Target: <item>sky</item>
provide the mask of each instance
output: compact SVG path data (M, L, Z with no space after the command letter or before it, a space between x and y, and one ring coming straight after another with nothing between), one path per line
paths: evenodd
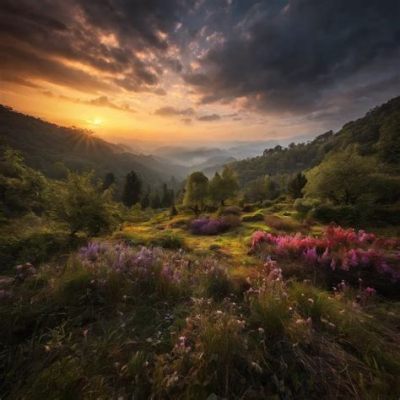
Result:
M331 129L336 130L345 122L360 117L370 109L400 94L400 1L394 0L112 0L1 0L0 8L0 102L17 110L63 125L86 128L111 141L137 141L168 144L203 143L273 139L319 134Z

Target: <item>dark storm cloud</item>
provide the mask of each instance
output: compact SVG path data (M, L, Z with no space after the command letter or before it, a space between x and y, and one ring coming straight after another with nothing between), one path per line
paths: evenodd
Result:
M227 103L240 99L237 104L263 112L273 112L304 115L305 120L322 120L337 121L339 117L348 117L400 93L400 0L39 0L2 0L0 4L0 71L2 80L32 87L42 84L31 81L38 79L92 93L94 98L120 91L145 91L160 95L166 95L165 71L170 71L182 77L191 92L199 95L203 104L212 102ZM185 110L167 108L155 114L197 120L218 119L218 115L185 114Z
M340 86L345 82L351 88L353 75L357 81L361 75L371 86L377 78L377 73L393 79L400 74L400 2L396 0L309 0L273 1L234 1L231 6L231 13L218 26L225 40L214 45L198 60L202 69L194 71L187 70L184 78L202 97L202 102L227 101L242 97L248 100L248 105L262 110L303 112L326 107L333 98L345 90ZM378 71L374 70L373 65L378 60L384 60ZM356 95L350 90L348 95Z
M190 2L157 0L136 1L122 0L43 0L39 1L23 0L2 0L0 7L0 59L7 57L7 63L1 65L1 72L8 75L15 74L13 62L15 61L19 73L26 72L29 78L46 78L50 81L74 86L86 90L80 77L72 67L66 65L63 60L73 61L91 67L89 82L94 80L93 75L102 74L103 85L99 85L98 90L104 89L104 85L113 85L128 90L151 90L156 93L161 90L158 86L164 67L177 71L181 69L179 61L170 59L166 54L169 46L168 34L176 25ZM14 48L14 52L25 59L26 66L22 68L21 64L11 56L7 56L7 49L10 45ZM37 61L48 61L49 66ZM151 60L145 53L152 53ZM72 82L74 74L77 80ZM138 56L141 51L144 55ZM55 71L49 74L50 69ZM66 80L63 75L69 76Z

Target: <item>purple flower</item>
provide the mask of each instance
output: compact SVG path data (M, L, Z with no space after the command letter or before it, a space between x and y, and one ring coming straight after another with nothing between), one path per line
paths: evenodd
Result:
M303 251L303 257L307 263L311 264L315 264L317 262L318 258L317 252L315 247L311 248L309 248Z
M193 234L202 235L213 235L221 233L226 231L230 227L221 219L200 218L193 221L190 226L190 229Z

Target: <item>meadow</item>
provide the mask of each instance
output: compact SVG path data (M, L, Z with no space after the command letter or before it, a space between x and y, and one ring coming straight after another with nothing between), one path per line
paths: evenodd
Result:
M132 209L126 213L121 224L111 233L90 238L80 235L70 247L43 262L21 263L16 269L10 268L0 279L1 350L0 354L1 394L11 399L42 399L50 393L53 399L314 399L397 399L400 393L398 377L400 373L400 305L399 301L400 257L400 242L395 228L372 232L321 224L301 217L290 201L277 200L265 208L228 206L198 216L179 208L176 216L164 211ZM33 226L32 216L20 220L26 226Z

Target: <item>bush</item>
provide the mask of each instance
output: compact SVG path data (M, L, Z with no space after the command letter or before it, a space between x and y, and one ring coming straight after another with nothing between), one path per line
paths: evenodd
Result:
M372 209L368 214L368 222L373 222L378 225L400 225L400 207L399 203L394 205L386 206L377 206Z
M242 219L243 222L253 222L264 221L264 214L260 211L259 211L252 214L243 216Z
M181 237L172 232L166 232L150 241L150 244L155 246L160 247L167 249L177 249L184 248L185 246L184 239Z
M225 232L229 229L229 226L221 219L200 218L192 221L190 225L190 230L193 234L200 235L214 235Z
M54 217L68 225L72 236L78 232L83 231L90 235L96 235L109 232L117 226L120 215L120 211L118 206L112 199L112 194L110 190L102 191L100 182L96 182L92 173L81 175L69 173L67 180L62 183L53 184L53 189L50 196L53 206L53 211Z
M279 231L292 232L299 229L300 225L296 222L286 218L286 219L273 215L269 215L265 217L265 221L268 226Z
M233 215L228 215L221 217L222 222L228 227L228 229L236 228L236 227L240 226L241 222L241 218L239 216Z
M305 198L299 198L295 200L294 205L294 209L300 214L304 216L308 214L311 210L318 206L320 203L319 201L315 199Z
M335 206L327 204L321 204L312 211L312 217L324 223L329 223L334 222L343 225L350 225L359 224L362 220L362 213L360 209L355 206Z
M40 263L47 261L53 256L58 253L69 250L73 245L68 236L64 233L50 232L34 232L27 236L20 238L13 236L4 236L0 238L0 258L2 268L6 269L25 262Z

